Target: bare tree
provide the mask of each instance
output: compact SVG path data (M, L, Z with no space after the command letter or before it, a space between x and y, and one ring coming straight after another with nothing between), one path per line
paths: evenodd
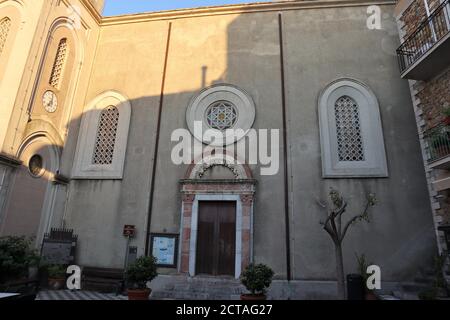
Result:
M326 220L320 222L324 229L330 236L334 244L335 248L338 297L340 299L345 299L345 281L342 248L342 243L350 226L362 220L369 222L369 208L375 205L377 200L374 194L369 194L368 196L362 213L354 216L344 224L342 224L342 216L346 211L347 207L347 203L337 190L331 188L329 195L331 202L331 208L326 204L320 201L317 202L320 206L327 210L327 216Z

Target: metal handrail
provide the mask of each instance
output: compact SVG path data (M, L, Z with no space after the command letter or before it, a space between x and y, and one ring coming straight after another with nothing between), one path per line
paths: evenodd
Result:
M450 155L450 126L446 123L441 123L436 126L430 129L426 130L423 134L423 138L425 142L426 146L428 162L430 163L441 159L446 157Z
M434 45L438 42L450 32L450 0L445 0L432 12L428 18L421 22L411 35L409 35L397 50L398 62L402 74L406 70L434 47Z

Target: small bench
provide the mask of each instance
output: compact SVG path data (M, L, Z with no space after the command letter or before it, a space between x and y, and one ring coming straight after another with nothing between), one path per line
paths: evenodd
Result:
M95 291L102 293L115 293L117 295L123 292L124 288L124 273L123 269L106 268L90 267L83 267L82 272L82 278L81 280L82 290Z

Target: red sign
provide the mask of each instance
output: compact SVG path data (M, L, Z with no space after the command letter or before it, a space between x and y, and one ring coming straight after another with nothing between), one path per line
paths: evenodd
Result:
M124 225L123 231L123 235L127 237L134 237L135 233L135 226L133 225Z

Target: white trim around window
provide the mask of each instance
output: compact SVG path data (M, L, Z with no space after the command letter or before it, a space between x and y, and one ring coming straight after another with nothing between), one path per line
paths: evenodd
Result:
M319 97L318 106L322 162L322 170L324 178L347 178L370 177L387 177L388 173L385 149L382 126L378 102L375 95L369 87L357 80L347 78L343 78L334 81L323 90ZM350 97L351 101L355 102L359 111L359 118L360 132L363 142L363 160L359 159L355 161L344 161L340 160L339 154L337 133L336 114L335 106L338 100L345 96Z
M83 114L81 124L72 175L72 179L122 179L128 136L131 113L131 105L127 97L115 91L108 91L98 96L88 104ZM111 106L117 107L119 113L119 117L113 152L113 159L111 164L93 164L93 157L99 125L100 116L103 110Z

